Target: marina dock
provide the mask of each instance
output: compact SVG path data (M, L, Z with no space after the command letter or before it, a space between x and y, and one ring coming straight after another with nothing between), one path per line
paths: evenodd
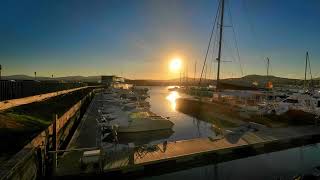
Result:
M161 174L189 168L233 160L265 153L273 152L316 143L320 141L320 127L316 126L305 126L282 128L263 128L256 131L249 130L245 131L228 133L223 136L197 138L185 140L173 141L166 141L155 144L139 145L132 143L127 144L107 145L101 144L101 137L96 127L97 110L102 104L101 96L96 95L86 113L67 150L63 155L58 158L58 167L56 172L56 176L63 177L83 175L81 176L132 176L136 177ZM83 150L96 149L101 151L100 160L99 164L81 167L80 162Z

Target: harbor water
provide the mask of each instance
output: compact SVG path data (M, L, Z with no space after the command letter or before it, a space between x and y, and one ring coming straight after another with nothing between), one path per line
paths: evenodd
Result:
M270 153L255 156L207 166L199 167L158 176L145 178L146 179L199 179L251 179L291 179L295 176L303 174L310 174L314 172L314 168L320 165L320 144L315 144L317 145L306 146ZM168 91L166 87L149 87L151 110L156 113L165 117L169 117L173 123L174 121L173 134L165 139L171 141L202 137L215 136L210 123L204 122L192 117L177 111L175 108L175 98L186 96L173 91Z
M154 87L147 87L150 89L149 92L150 97L149 101L151 106L151 111L155 113L164 117L168 117L174 124L173 129L173 134L166 140L172 141L189 139L203 137L209 137L216 136L212 128L212 124L197 119L197 118L187 115L176 110L176 105L175 100L180 97L187 96L174 91L168 91L168 87L164 86L160 87L156 86Z

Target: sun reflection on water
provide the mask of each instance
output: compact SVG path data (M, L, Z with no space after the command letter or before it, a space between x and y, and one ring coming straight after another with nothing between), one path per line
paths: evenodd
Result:
M165 98L170 102L171 108L171 109L175 111L176 107L176 98L177 100L180 96L179 93L175 91L171 91L170 94Z

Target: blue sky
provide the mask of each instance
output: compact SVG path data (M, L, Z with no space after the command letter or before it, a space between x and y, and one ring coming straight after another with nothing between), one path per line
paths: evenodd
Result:
M214 16L217 9L218 0L89 0L58 0L54 1L44 0L35 1L29 0L2 0L0 7L0 63L3 67L3 75L22 74L32 75L35 70L39 76L54 76L117 74L126 76L130 78L159 79L173 78L179 76L168 71L168 61L175 56L180 56L188 66L189 75L193 74L193 65L196 60L198 65L197 73L203 61ZM230 26L229 6L239 47L242 66L245 74L266 74L265 57L270 57L271 63L271 73L278 76L302 78L305 52L309 51L314 76L320 76L317 71L320 66L319 56L320 26L319 22L320 12L320 1L314 0L227 0L225 24ZM222 63L222 77L236 77L241 75L234 45L232 29L226 26L224 35L223 59L233 61ZM215 71L211 70L210 78Z

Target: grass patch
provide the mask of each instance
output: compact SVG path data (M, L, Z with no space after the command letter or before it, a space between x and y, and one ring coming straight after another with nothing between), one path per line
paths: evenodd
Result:
M80 100L86 96L92 89L88 88L79 90L66 94L57 96L44 101L36 102L12 108L4 112L13 115L13 114L17 117L19 117L23 119L27 118L32 119L36 121L40 121L42 124L45 120L47 122L51 122L53 118L53 115L56 114L60 117L69 109Z
M85 97L88 93L92 91L92 88L87 88L79 90L66 94L53 97L43 101L37 102L32 103L11 108L5 111L0 114L0 138L5 140L7 142L0 144L0 154L13 154L22 148L26 144L31 140L38 134L45 129L51 124L54 114L58 114L58 117L60 117L74 105L79 101Z
M24 114L20 114L8 113L7 115L12 118L14 118L17 122L22 124L27 128L36 129L37 127L42 128L49 126L51 122L49 121L44 120L36 117Z

